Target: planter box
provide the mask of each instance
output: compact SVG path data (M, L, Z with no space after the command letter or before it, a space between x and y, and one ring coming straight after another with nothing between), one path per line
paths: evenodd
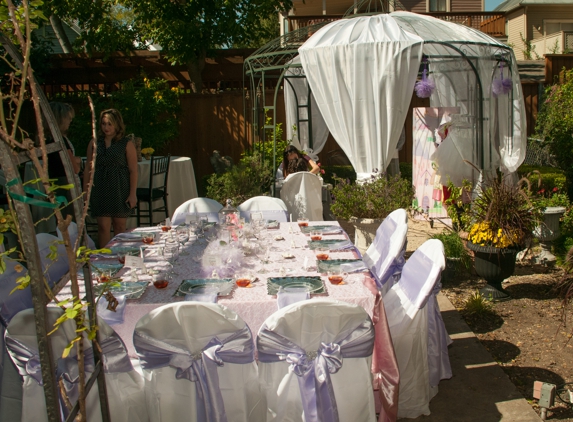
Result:
M378 228L383 221L383 219L379 219L361 218L351 217L349 221L355 228L355 238L354 243L356 247L357 247L361 254L364 254L374 239Z

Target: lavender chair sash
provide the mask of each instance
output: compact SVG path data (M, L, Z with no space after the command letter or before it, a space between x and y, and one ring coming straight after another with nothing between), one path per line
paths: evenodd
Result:
M269 363L285 361L289 364L293 372L298 376L298 380L304 414L306 422L330 421L335 422L339 421L338 411L331 380L330 375L336 373L342 366L344 358L360 358L372 355L374 344L374 330L372 322L370 317L357 327L343 332L331 343L321 343L317 351L306 351L296 344L284 337L268 329L266 324L260 329L257 341L258 358L260 362Z
M197 420L209 422L213 421L220 422L227 421L222 395L220 390L217 366L223 366L225 362L237 364L247 364L254 361L254 346L250 329L246 326L222 341L215 336L201 351L192 352L148 336L136 330L134 334L134 345L143 368L147 370L169 366L176 369L175 377L179 379L183 378L196 383Z
M28 376L32 378L41 386L43 386L43 382L39 357L38 350L28 346L8 334L5 336L5 343L13 361L18 369L19 374L24 377ZM100 342L103 353L103 365L105 373L126 372L134 370L126 352L125 346L117 333L113 332L114 333ZM56 372L56 379L62 379L66 392L66 394L71 403L76 403L79 395L79 376L77 356L69 356L65 358L60 357L57 361ZM94 364L93 348L85 348L84 368L87 373L93 373L95 369ZM66 410L67 408L62 401L62 409Z

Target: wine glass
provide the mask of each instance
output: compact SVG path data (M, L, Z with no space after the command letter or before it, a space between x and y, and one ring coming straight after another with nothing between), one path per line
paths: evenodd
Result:
M174 267L176 263L179 256L179 244L167 243L166 243L163 249L163 256L171 265L171 273L176 274Z
M186 227L180 227L176 229L176 238L179 243L180 247L180 252L179 254L184 256L188 255L188 252L187 252L183 249L185 245L189 240L189 232Z
M256 249L256 255L259 259L260 260L262 265L258 272L259 273L264 274L262 273L267 273L268 271L265 267L265 265L269 263L270 248L269 245L264 242L259 242L259 244L257 248Z
M154 287L158 289L163 289L167 287L170 282L172 278L172 276L170 272L165 270L161 270L154 273L151 276Z

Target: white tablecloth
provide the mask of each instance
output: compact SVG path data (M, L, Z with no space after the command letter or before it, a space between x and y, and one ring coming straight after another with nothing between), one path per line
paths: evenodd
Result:
M167 201L169 216L171 217L178 206L189 200L198 196L196 183L193 165L190 157L172 156L170 162L167 189L168 194ZM149 183L150 165L151 161L145 159L138 163L138 188L149 188ZM138 222L134 216L128 220L128 228L135 228ZM165 219L164 213L156 213L155 217L155 221L160 221ZM154 186L158 186L163 183L163 176L159 176L154 182ZM143 223L147 222L144 218ZM144 209L147 206L143 205ZM158 206L159 202L155 204Z

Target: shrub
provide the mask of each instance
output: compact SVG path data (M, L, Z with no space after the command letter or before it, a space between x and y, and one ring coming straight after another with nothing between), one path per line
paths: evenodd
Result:
M271 166L267 162L263 162L258 152L254 152L249 155L245 155L236 166L234 166L228 171L222 174L213 174L207 179L206 196L224 204L227 199L231 199L235 206L240 204L251 197L267 194L274 179L274 172Z
M431 238L440 240L443 244L446 258L452 258L459 260L459 264L456 268L456 272L459 272L464 269L469 270L472 263L472 259L468 251L465 246L463 241L458 233L453 231L447 231L442 233L432 235Z
M365 218L383 219L391 212L399 208L407 209L411 206L415 193L414 188L409 180L404 179L399 176L391 176L374 174L371 179L363 183L354 183L338 177L334 177L335 185L332 191L333 203L331 206L331 211L336 217L348 220L350 217Z

